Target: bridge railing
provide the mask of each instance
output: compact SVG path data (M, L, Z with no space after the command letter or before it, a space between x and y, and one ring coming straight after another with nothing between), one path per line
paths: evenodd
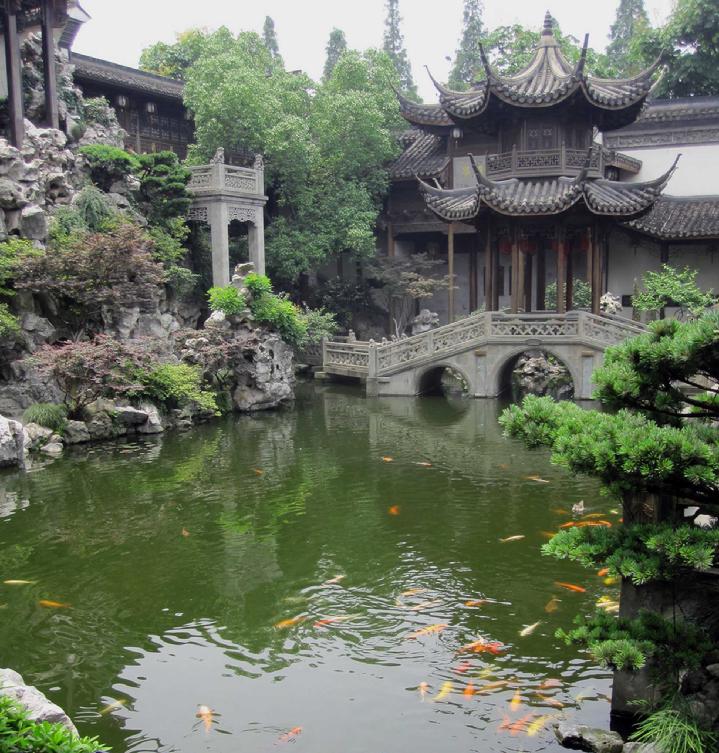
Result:
M474 346L518 342L524 343L529 347L540 347L544 344L586 341L600 348L616 344L645 331L643 326L618 317L599 316L583 311L572 311L565 314L547 313L509 314L502 312L487 312L474 314L450 324L404 339L380 343L372 341L324 341L323 346L323 365L326 372L372 378L390 375L427 362L438 361Z

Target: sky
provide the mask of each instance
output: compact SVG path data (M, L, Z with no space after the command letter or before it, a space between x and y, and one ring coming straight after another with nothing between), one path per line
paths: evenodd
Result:
M317 80L321 76L329 33L334 26L344 30L350 47L361 49L382 46L386 0L224 0L81 0L82 7L93 17L79 32L74 48L78 52L135 67L142 49L157 41L173 42L177 33L192 27L214 29L225 24L231 31L252 30L260 32L266 15L270 15L275 22L281 52L288 70L301 69ZM423 66L428 66L437 79L447 80L450 64L446 56L453 56L461 33L462 0L399 0L405 42L420 95L427 101L436 101L436 94ZM540 30L546 10L550 10L565 32L581 39L585 33L590 33L590 46L604 50L619 0L545 0L485 0L485 23L488 27L516 23ZM652 24L662 23L671 9L674 0L644 0Z

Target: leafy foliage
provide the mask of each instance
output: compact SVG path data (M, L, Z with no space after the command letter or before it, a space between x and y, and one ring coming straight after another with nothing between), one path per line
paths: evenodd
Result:
M80 147L79 152L84 155L87 161L92 181L102 190L106 192L110 190L111 185L116 181L123 179L138 168L138 162L137 158L120 148L105 144L93 144Z
M484 29L482 17L484 9L482 0L464 0L462 35L449 76L448 83L451 88L458 91L469 88L476 78L481 78L482 64L480 49L484 34Z
M630 740L646 744L653 747L661 753L705 753L716 748L719 739L716 734L701 727L688 703L678 695L655 710L640 722L630 736Z
M305 344L313 344L321 342L325 338L329 338L337 332L338 327L334 313L321 309L312 309L306 306L300 313L300 318L305 323L306 331Z
M76 195L74 209L85 230L92 232L107 232L117 226L117 215L104 194L93 186L86 186Z
M585 281L580 278L575 278L573 282L572 295L572 308L575 309L591 307L591 286ZM547 285L545 291L545 305L547 309L557 309L557 285L555 281Z
M646 311L658 311L667 306L677 306L684 310L688 310L692 315L696 316L715 302L715 296L711 290L705 292L700 289L696 282L698 271L685 267L682 271L664 263L660 272L654 272L648 271L643 277L643 290L632 296L632 303L635 308Z
M597 661L614 669L625 670L636 670L644 666L649 658L654 658L667 674L662 678L665 682L679 670L696 667L711 646L711 642L703 632L689 623L674 623L655 613L642 611L636 619L620 618L601 612L585 617L577 616L574 621L576 627L568 631L559 629L555 635L569 644L576 643L586 648Z
M21 332L19 323L17 318L10 310L9 306L5 302L0 302L0 338L16 338Z
M221 311L229 316L236 315L242 313L246 307L246 303L243 297L236 287L230 285L225 287L212 287L208 292L209 305L212 311Z
M152 370L142 372L139 379L144 386L144 394L151 399L169 408L182 408L189 405L193 405L213 414L217 413L217 404L213 393L202 388L202 371L200 367L182 363L180 364L164 364Z
M94 123L107 127L113 125L113 121L112 110L108 101L104 96L92 98L85 98L83 102L83 115L85 120Z
M352 327L354 315L358 312L366 312L375 307L372 297L372 290L366 280L351 281L337 277L322 282L316 293L314 302L322 308L326 308L334 313L338 325L341 329L346 330Z
M270 293L263 293L251 301L250 306L252 313L256 320L277 330L286 342L295 346L301 346L305 343L307 335L307 323L301 316L298 307L291 301L283 296Z
M193 28L176 35L176 42L172 44L159 42L143 50L140 56L139 66L141 69L178 80L184 81L186 72L191 65L198 59L204 48L207 32L201 29Z
M58 433L62 433L67 423L67 407L64 405L49 403L35 403L27 408L23 414L23 423L34 423Z
M185 216L193 198L187 188L191 175L190 171L181 165L176 154L170 150L139 155L137 175L140 181L139 198L140 208L150 223L161 225Z
M265 293L272 293L272 284L268 276L255 273L250 273L245 277L244 284L253 297L259 296Z
M42 252L34 247L31 241L14 236L12 236L0 244L0 296L13 296L12 283L24 261L40 256Z
M417 93L411 70L411 65L404 44L404 39L401 29L402 19L399 12L399 0L386 0L386 8L385 29L383 43L383 49L392 62L398 74L400 87L402 91L417 99Z
M93 753L110 749L99 743L96 737L77 737L62 724L45 722L40 723L31 721L23 708L9 696L0 695L0 753L23 753L29 751L36 753Z
M330 34L326 48L326 60L323 73L323 82L330 78L334 68L342 55L347 51L347 43L345 35L343 31L337 28L333 28Z
M615 528L598 527L574 527L560 531L542 547L543 553L559 559L570 559L588 567L607 566L612 574L629 578L637 585L658 580L672 580L691 569L706 570L713 566L719 552L719 529L708 530L687 524L677 526L663 523L654 525L644 524L627 525Z
M613 61L619 71L624 76L634 75L640 72L644 66L631 55L632 40L639 34L644 33L649 26L649 21L644 4L644 0L620 0L615 20L611 27L609 36L610 42L607 48L607 54Z
M280 53L274 21L270 16L266 16L263 27L263 40L266 48L273 58L280 59Z

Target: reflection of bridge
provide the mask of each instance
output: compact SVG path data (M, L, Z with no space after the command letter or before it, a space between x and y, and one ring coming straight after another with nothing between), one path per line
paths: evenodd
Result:
M597 316L580 310L567 313L509 314L498 312L478 313L448 325L398 341L382 343L366 342L325 342L323 346L323 371L329 375L357 377L366 380L368 395L416 395L427 391L444 368L455 369L466 379L470 394L476 397L496 397L502 392L505 368L521 353L533 349L541 349L553 355L566 365L572 378L576 399L590 399L592 391L591 374L602 362L605 349L644 331L643 327L627 320L608 316Z

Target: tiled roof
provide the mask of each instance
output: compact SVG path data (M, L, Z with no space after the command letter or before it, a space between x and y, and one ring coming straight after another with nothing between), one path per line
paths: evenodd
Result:
M404 179L416 177L434 177L447 167L450 158L446 154L445 145L442 137L416 130L411 130L400 135L400 142L404 144L410 143L405 150L390 167L390 176L395 179Z
M719 196L689 197L679 197L665 196L656 201L652 209L640 218L626 223L627 227L660 239L667 240L719 239Z
M566 211L582 200L588 210L597 215L629 218L637 216L649 210L661 194L676 166L676 162L668 172L653 181L629 183L602 179L588 179L585 170L575 178L564 177L541 179L491 181L481 174L473 158L471 158L477 178L477 186L460 189L448 189L436 188L420 180L420 189L428 208L445 221L467 221L476 217L483 205L495 212L506 215L523 216L555 215Z
M109 84L121 88L128 88L146 94L157 95L182 101L184 86L182 82L169 78L73 52L70 61L75 67L74 78L79 81L89 81L102 84Z
M451 126L455 123L447 114L439 104L419 104L403 96L400 92L396 92L399 103L402 116L409 122L416 125L433 126Z

